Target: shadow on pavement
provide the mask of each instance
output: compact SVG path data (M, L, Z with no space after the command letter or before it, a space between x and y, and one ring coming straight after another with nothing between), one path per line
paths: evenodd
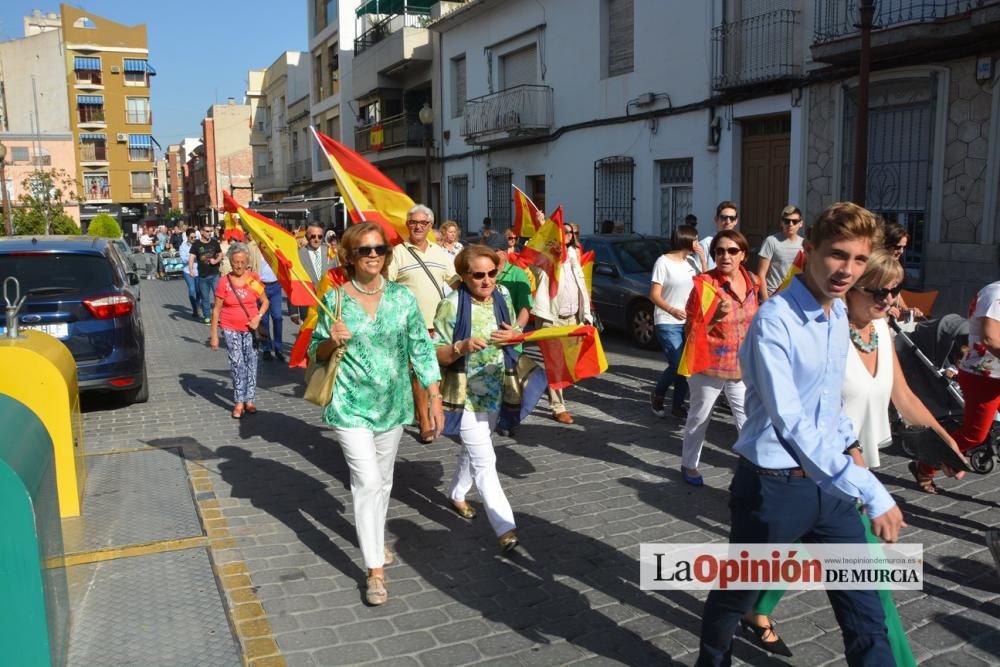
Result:
M730 513L728 507L729 493L728 489L718 489L707 485L696 488L675 479L661 482L652 482L630 478L619 478L619 483L636 491L639 500L698 529L713 533L728 539L729 531Z

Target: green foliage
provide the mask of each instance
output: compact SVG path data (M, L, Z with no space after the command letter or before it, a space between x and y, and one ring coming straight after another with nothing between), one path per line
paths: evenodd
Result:
M42 235L47 233L77 235L81 232L73 219L64 212L63 201L76 199L73 180L65 170L55 169L46 171L39 169L26 176L22 182L22 193L13 212L13 225L15 234Z
M122 230L115 218L107 213L101 213L90 222L88 229L88 235L106 238L118 239L122 237Z
M172 208L163 216L162 224L164 224L170 229L175 223L184 220L184 214L180 209Z

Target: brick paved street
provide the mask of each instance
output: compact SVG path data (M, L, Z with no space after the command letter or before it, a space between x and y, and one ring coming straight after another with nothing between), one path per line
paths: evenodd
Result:
M637 588L639 543L663 541L722 541L728 533L727 487L735 458L728 448L736 431L721 421L712 424L704 457L705 488L695 489L680 482L678 423L652 417L645 396L662 363L659 354L636 351L615 335L606 336L611 372L565 392L577 424L561 427L539 411L511 438L496 439L502 481L516 513L523 545L512 559L501 558L484 515L470 524L445 508L444 488L455 465L456 444L444 439L424 447L407 432L400 449L388 524L389 539L399 562L386 570L390 602L376 609L363 605L363 572L351 515L347 467L317 408L301 400L301 372L261 361L258 416L230 419L231 385L225 352L207 349L208 327L190 318L183 282L142 282L142 307L147 329L151 399L146 405L121 408L106 400L86 400L85 437L89 452L178 445L207 473L218 507L233 540L212 551L217 567L244 562L249 578L238 580L259 598L279 650L289 665L379 664L427 665L691 664L695 658L703 594L645 592ZM982 538L985 528L1000 525L996 476L971 475L964 483L943 482L949 493L936 497L918 494L901 457L891 452L880 475L901 505L909 525L904 540L926 545L926 589L895 596L916 656L925 665L983 665L1000 663L1000 582ZM819 592L790 593L775 612L780 633L795 653L791 665L843 664L841 638L825 596ZM736 642L736 657L754 664L779 664L743 641ZM253 627L246 626L242 641L253 641ZM296 329L286 320L286 343Z

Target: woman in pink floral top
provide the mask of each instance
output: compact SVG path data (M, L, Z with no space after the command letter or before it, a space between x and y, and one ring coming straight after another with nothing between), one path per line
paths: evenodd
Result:
M746 238L736 230L724 230L715 235L709 249L716 263L716 267L697 276L686 310L690 346L697 346L697 337L707 338L707 348L701 340L701 350L708 354L699 354L694 367L688 366L691 375L689 379L690 405L683 438L682 477L690 485L701 486L705 483L698 469L700 455L712 410L720 394L724 392L736 422L737 430L741 429L746 418L743 410L745 387L741 379L738 352L751 322L759 307L757 278L745 268L744 263L748 255L749 245ZM706 322L700 295L714 292L719 303L710 311L710 319ZM699 288L698 281L706 283Z

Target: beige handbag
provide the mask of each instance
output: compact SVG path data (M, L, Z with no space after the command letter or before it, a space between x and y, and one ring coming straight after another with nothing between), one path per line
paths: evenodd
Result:
M304 395L304 399L325 409L332 401L333 389L339 364L346 351L346 344L335 347L327 362L313 362L308 365L305 375L306 387ZM331 326L341 319L342 305L344 294L343 289L338 289L337 296L337 303L333 320Z

